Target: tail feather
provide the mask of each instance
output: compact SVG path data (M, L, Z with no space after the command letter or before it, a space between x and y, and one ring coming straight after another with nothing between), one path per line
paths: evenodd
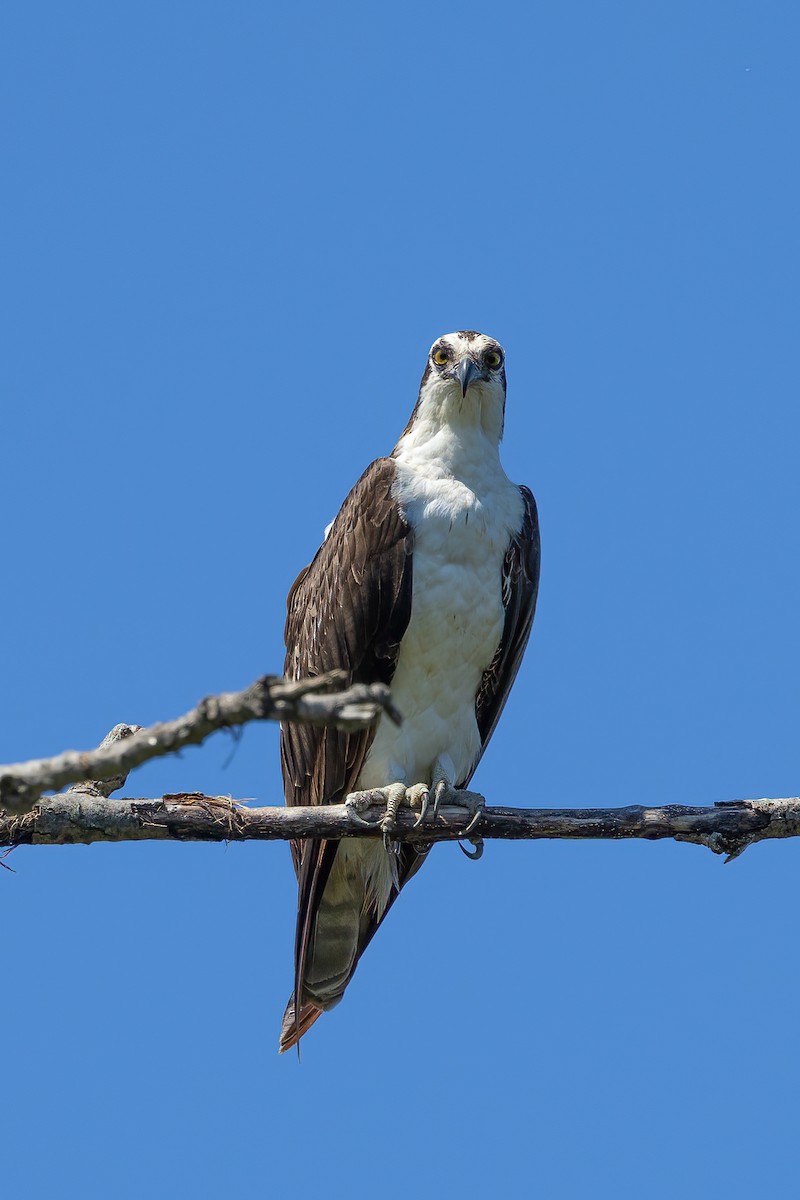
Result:
M354 973L360 957L404 883L415 873L426 856L409 847L402 847L399 876L394 858L386 854L382 845L364 846L346 838L340 842L323 890L313 905L301 903L298 917L295 992L285 1011L280 1038L280 1053L295 1045L322 1013L334 1007L341 999ZM295 1008L295 996L300 998L299 1015Z
M301 1038L322 1013L323 1009L312 1002L305 1002L301 1005L299 1014L296 1019L294 997L292 997L287 1005L283 1018L279 1046L279 1053L283 1053L298 1043Z

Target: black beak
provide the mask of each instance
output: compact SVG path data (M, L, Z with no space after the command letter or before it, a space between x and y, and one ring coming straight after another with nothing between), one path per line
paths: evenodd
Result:
M451 370L451 376L459 382L462 392L462 397L465 397L469 386L472 381L477 378L482 377L482 373L479 367L469 355L465 355L455 367Z

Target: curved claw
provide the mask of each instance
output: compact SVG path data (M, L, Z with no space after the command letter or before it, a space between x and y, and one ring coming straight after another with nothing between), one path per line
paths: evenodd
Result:
M465 835L469 835L475 828L479 822L483 814L483 806L479 806L476 810L464 831Z
M387 810L380 821L379 826L383 836L382 840L387 853L391 848L391 836L394 832L396 828L396 820L393 812L387 807Z
M412 828L417 828L424 820L428 812L430 804L430 792L426 788L421 797L421 804L420 813Z
M448 787L444 781L440 781L436 786L434 790L433 819L435 822L438 818L440 805Z
M345 802L345 806L349 819L354 823L368 828L372 828L381 823L367 820L360 815L355 802L348 798Z
M347 811L349 819L355 824L365 827L374 827L376 822L369 821L363 818L354 808L348 807Z
M473 839L469 839L474 847L474 851L470 851L465 848L460 839L457 843L463 854L469 859L473 861L477 861L482 857L484 849L484 841L481 837Z

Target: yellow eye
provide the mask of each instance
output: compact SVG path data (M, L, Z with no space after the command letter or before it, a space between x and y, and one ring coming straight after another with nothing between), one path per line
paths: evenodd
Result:
M486 365L492 369L498 368L502 362L502 355L497 351L493 350L487 352L484 358Z
M442 348L438 348L433 354L433 360L436 365L443 366L449 361L449 355L447 351Z

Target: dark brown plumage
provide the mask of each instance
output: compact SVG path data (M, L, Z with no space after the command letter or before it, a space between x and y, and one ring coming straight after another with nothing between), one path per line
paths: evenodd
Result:
M316 676L337 667L348 671L348 682L391 682L401 640L410 619L412 587L412 532L390 495L395 469L390 458L373 461L348 495L328 535L311 564L297 577L287 601L285 674L290 677ZM374 728L348 734L331 728L286 724L281 731L281 755L286 805L340 804L354 787L374 735ZM305 1004L303 1028L295 1030L294 1008L301 994L304 969L319 904L339 843L322 840L292 842L292 855L298 879L298 917L295 952L295 991L284 1018L281 1049L288 1049L323 1010ZM402 887L420 856L404 846L398 875ZM375 931L372 927L365 935L364 947Z
M503 635L493 659L483 676L476 700L476 717L481 739L481 753L468 777L458 786L467 787L497 724L519 669L532 628L538 591L540 567L540 540L537 509L532 492L524 484L520 489L526 506L521 531L510 543L503 562L502 593L505 616Z

